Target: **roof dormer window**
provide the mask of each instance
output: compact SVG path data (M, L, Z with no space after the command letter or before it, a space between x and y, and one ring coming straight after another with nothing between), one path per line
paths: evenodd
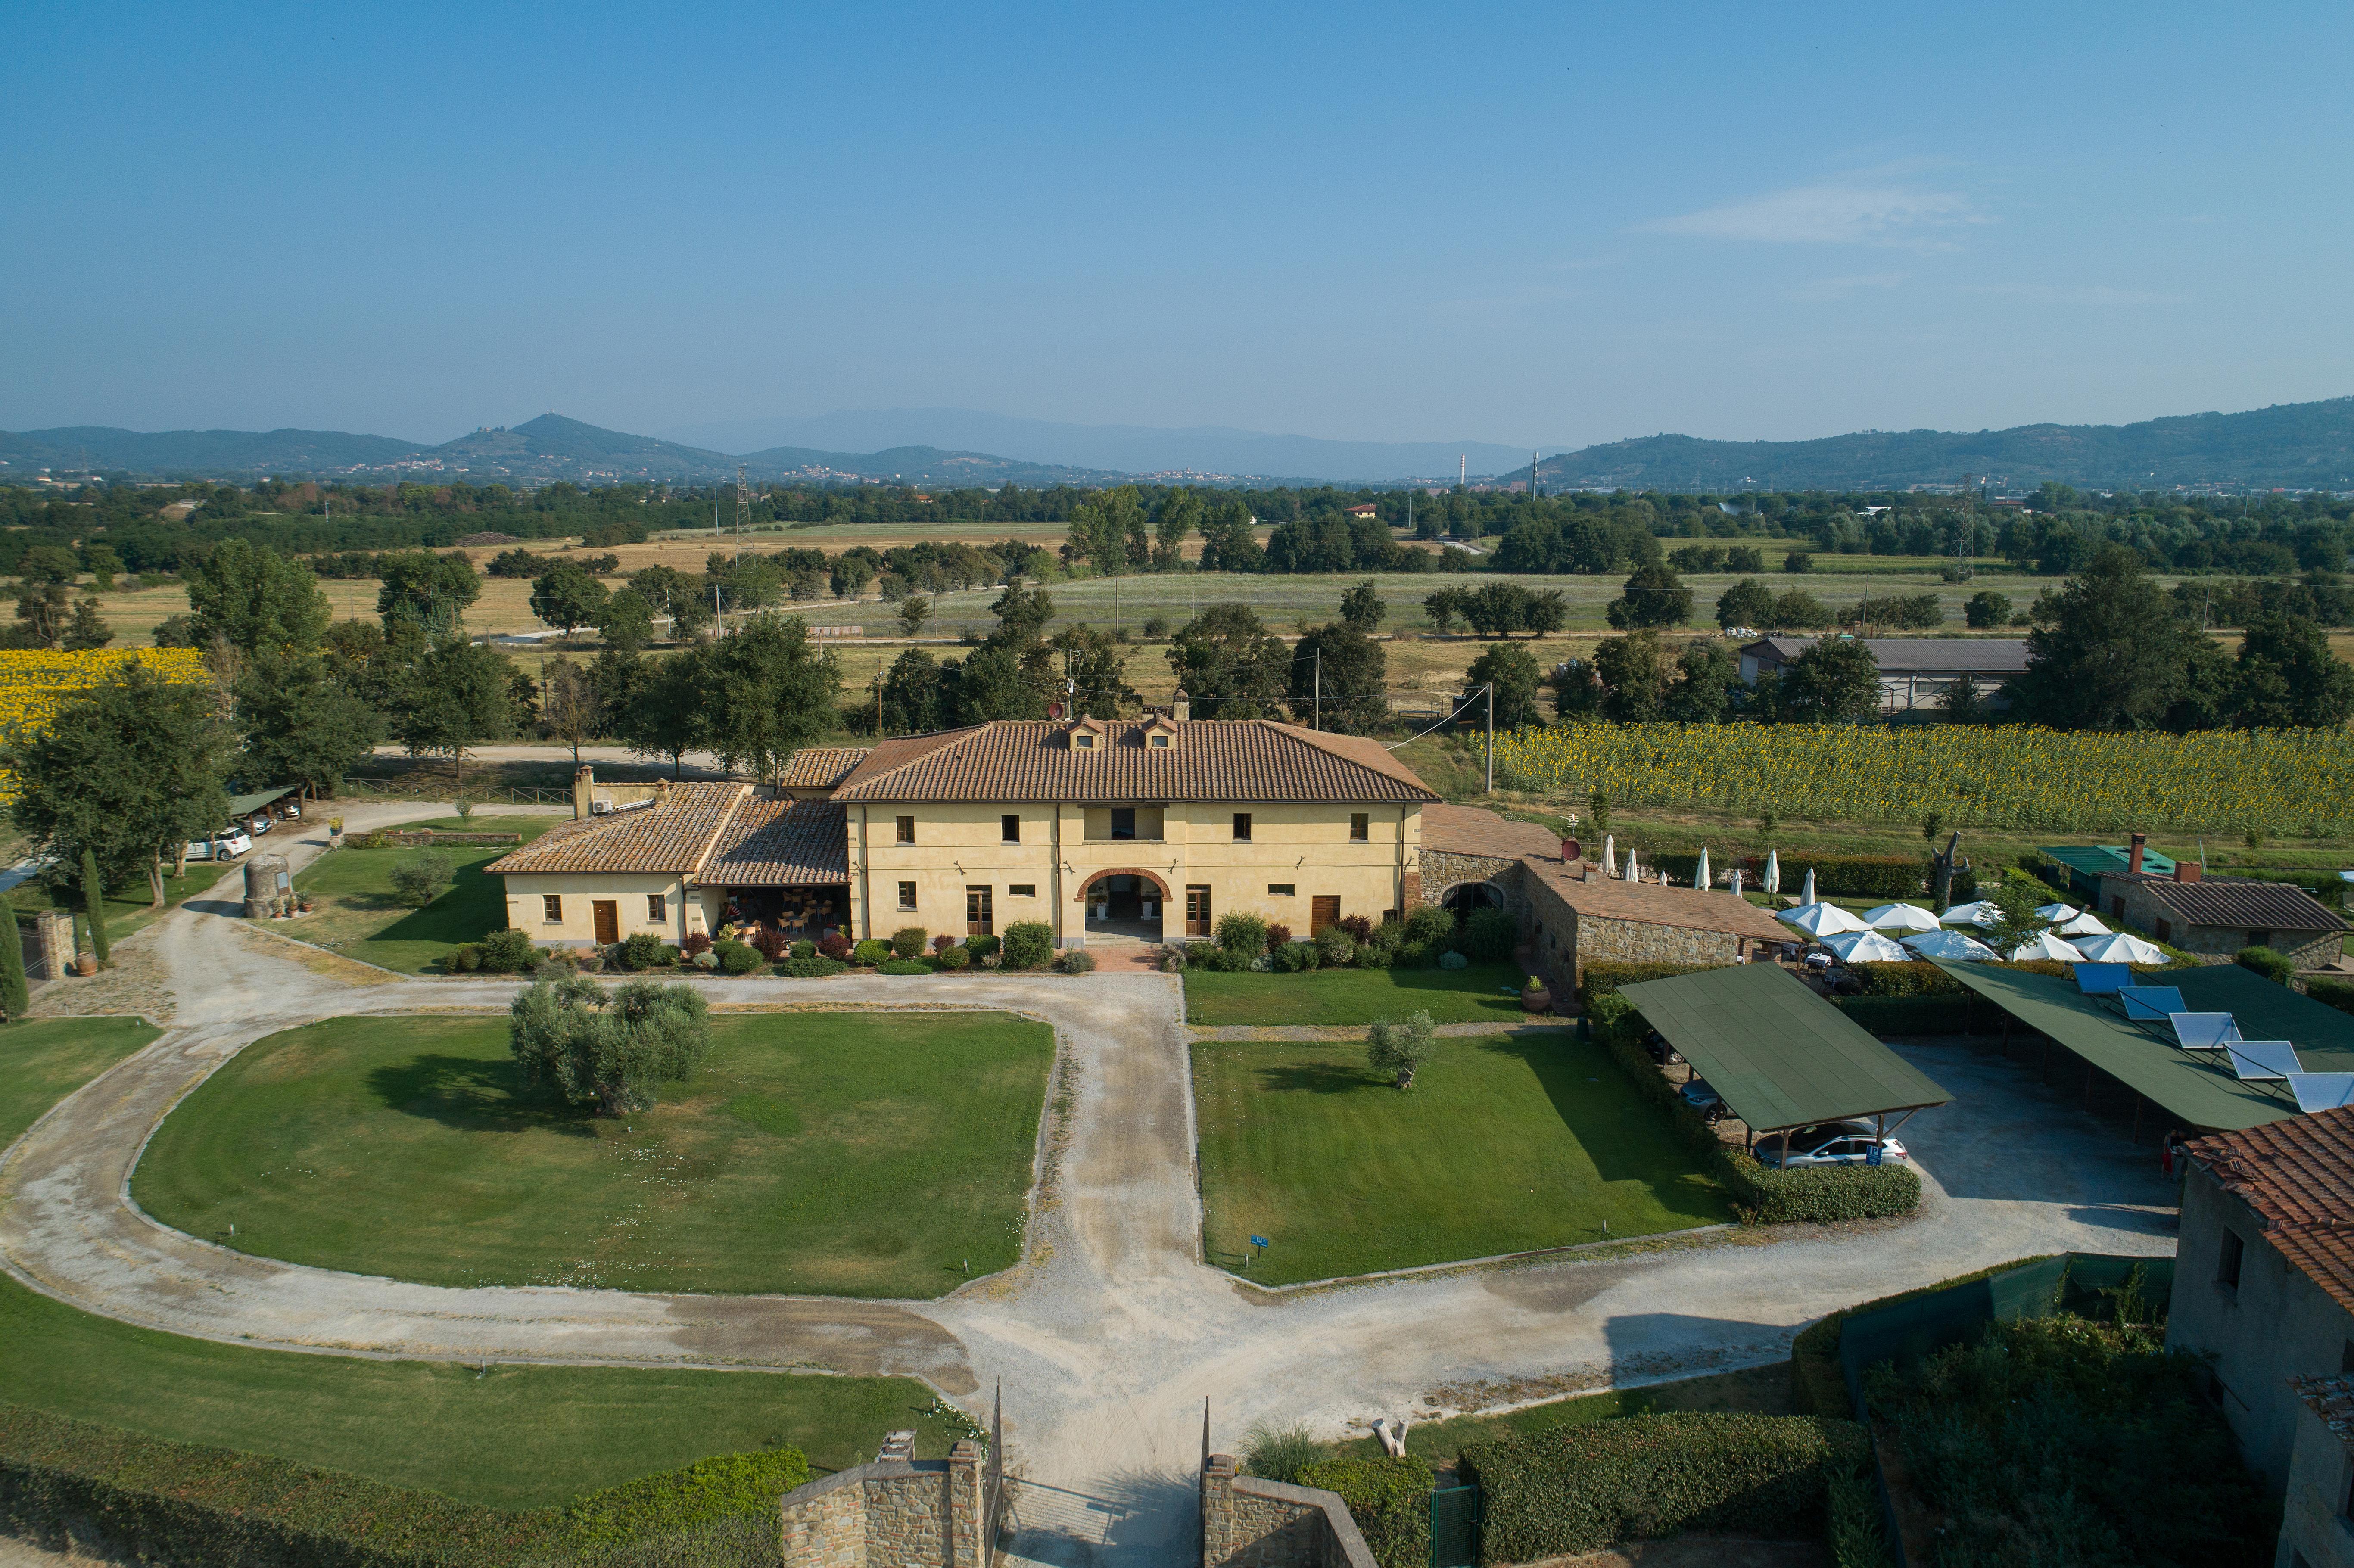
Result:
M1166 733L1156 731L1149 736L1147 745L1152 748L1168 748L1170 745L1170 737Z
M1071 736L1071 743L1074 747L1083 749L1094 749L1096 745L1096 736L1090 731L1079 730L1074 732Z

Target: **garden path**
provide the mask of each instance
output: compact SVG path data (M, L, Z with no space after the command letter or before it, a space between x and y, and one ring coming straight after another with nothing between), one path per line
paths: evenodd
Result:
M1002 1381L1016 1465L1029 1478L1016 1554L1037 1563L1178 1563L1193 1547L1192 1489L1207 1398L1214 1446L1231 1451L1257 1418L1301 1419L1335 1436L1383 1414L1422 1417L1765 1362L1784 1356L1795 1330L1832 1308L2028 1254L2067 1249L2169 1254L2169 1191L2135 1150L1996 1057L1953 1045L1909 1052L1958 1097L1906 1128L1926 1181L1923 1212L1903 1224L1650 1239L1613 1252L1270 1296L1201 1262L1187 1049L1176 980L1155 974L702 981L716 1002L1013 1008L1053 1022L1072 1072L1070 1112L1050 1137L1052 1167L1025 1263L935 1302L679 1296L559 1288L443 1288L281 1264L228 1251L160 1226L128 1202L127 1179L147 1136L175 1102L241 1046L320 1017L422 1011L503 1011L515 982L402 979L357 987L241 928L228 896L200 896L123 945L151 944L176 1002L168 1033L57 1107L0 1160L0 1256L16 1277L79 1308L172 1332L294 1351L398 1357L786 1369L799 1365L922 1376L979 1414ZM447 810L409 805L347 810L354 830ZM305 825L302 842L272 846L301 863L324 845Z

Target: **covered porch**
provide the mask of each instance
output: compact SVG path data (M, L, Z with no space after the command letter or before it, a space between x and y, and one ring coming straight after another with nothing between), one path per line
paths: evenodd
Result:
M1076 897L1081 906L1083 932L1087 942L1140 941L1162 942L1169 900L1169 885L1157 874L1140 868L1122 867L1091 874L1085 879Z

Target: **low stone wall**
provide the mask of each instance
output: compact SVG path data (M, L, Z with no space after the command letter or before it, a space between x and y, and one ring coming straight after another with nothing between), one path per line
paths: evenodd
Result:
M1236 1475L1236 1461L1230 1456L1211 1455L1202 1478L1203 1568L1378 1568L1343 1500L1334 1492Z
M1581 915L1574 910L1540 878L1526 879L1532 920L1523 925L1530 933L1532 966L1561 996L1575 991L1585 965L1599 962L1663 963L1699 966L1730 965L1737 960L1744 938L1727 932Z
M990 1554L984 1540L980 1445L966 1439L955 1444L947 1461L883 1460L849 1468L797 1489L779 1501L782 1561L795 1568L986 1568Z

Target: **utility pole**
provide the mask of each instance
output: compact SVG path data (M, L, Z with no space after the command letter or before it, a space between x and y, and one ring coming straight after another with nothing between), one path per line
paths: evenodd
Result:
M1464 488L1468 483L1468 454L1458 454L1458 488Z
M737 488L735 528L737 538L735 558L740 562L741 540L749 524L749 502L745 466L739 463Z
M884 737L883 724L883 674L879 668L874 678L875 694L876 716L877 730L876 735L878 742Z
M1320 666L1321 659L1320 644L1314 655L1314 668L1313 702L1311 728L1320 731Z
M1486 765L1485 793L1493 793L1493 740L1494 722L1493 705L1494 688L1492 681L1486 687Z
M1532 476L1530 483L1530 493L1532 500L1540 493L1538 488L1538 466L1541 460L1539 450L1532 449Z

